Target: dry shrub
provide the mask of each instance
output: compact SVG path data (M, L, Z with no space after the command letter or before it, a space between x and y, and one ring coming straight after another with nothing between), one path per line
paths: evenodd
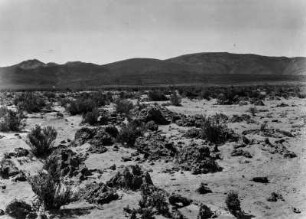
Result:
M22 126L22 122L23 116L21 112L15 112L11 110L6 107L1 107L0 110L0 131L4 132L11 131L20 131L20 130Z
M30 184L34 193L35 193L40 204L44 206L46 210L58 209L63 205L68 204L71 200L71 195L72 193L69 187L66 187L63 183L58 180L54 179L55 178L51 175L47 173L41 171L38 173L39 174L29 178L28 181Z
M44 157L49 155L52 151L53 145L55 140L57 136L57 131L52 127L48 126L44 128L39 127L41 126L36 125L31 131L28 135L28 141L27 141L31 148L34 155L38 157Z

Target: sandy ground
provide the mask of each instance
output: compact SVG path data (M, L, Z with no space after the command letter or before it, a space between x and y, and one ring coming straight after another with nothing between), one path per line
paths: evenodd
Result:
M196 218L200 203L204 203L217 213L218 218L233 218L226 208L225 202L226 194L231 190L238 192L241 200L242 209L247 213L255 218L306 218L306 138L305 128L306 108L306 99L270 100L264 101L265 106L255 106L259 111L254 118L255 123L248 124L244 122L238 123L229 123L229 127L239 134L244 130L259 129L261 124L266 121L269 128L273 128L292 132L295 137L284 137L287 149L299 155L295 158L285 158L279 154L272 154L265 150L262 143L245 146L244 150L249 151L253 157L249 158L240 156L234 157L230 155L236 143L227 143L219 147L223 159L218 161L219 165L223 167L223 171L211 174L192 175L190 172L182 171L171 173L164 171L173 167L173 164L162 161L155 162L154 164L145 162L141 164L145 169L149 170L154 184L170 193L175 192L194 200L193 204L181 210L187 218ZM26 125L22 133L0 133L0 156L18 147L29 148L25 141L27 132L37 124L44 126L54 126L58 132L57 145L64 140L73 139L75 132L80 128L81 116L70 116L60 107L55 107L56 110L64 113L64 118L58 118L54 112L42 114L30 114L26 120ZM121 199L102 206L98 208L83 202L72 203L68 206L64 206L65 209L75 209L88 207L89 210L76 213L68 213L60 218L112 218L117 219L126 218L122 209L128 205L136 207L140 198L140 193L121 191ZM89 169L100 169L104 173L91 176L87 181L105 181L117 172L107 168L116 163L117 170L126 165L134 164L135 161L122 162L121 157L130 154L136 150L125 148L121 148L117 151L112 150L112 146L108 146L108 152L101 154L89 154L85 163ZM244 106L234 105L225 106L221 105L215 105L215 100L192 101L184 98L181 107L170 106L166 107L175 112L191 115L199 114L210 115L221 113L230 116L234 115L249 114L247 110L253 105L249 104ZM0 188L0 209L4 209L9 202L16 198L30 202L35 197L28 182L14 182L10 180L0 179L0 186L5 185L6 189ZM182 141L186 143L191 141L181 136L188 128L178 126L174 124L159 127L159 132L173 141ZM34 158L19 158L14 160L18 168L32 175L42 167L42 162ZM200 195L195 191L202 182L206 183L213 192L205 195ZM272 192L282 193L285 201L270 202L266 200ZM266 184L250 181L254 176L267 176L270 182ZM72 149L79 153L84 153L89 145L86 144ZM260 141L265 138L257 134L249 134L248 138ZM288 107L275 107L281 103L287 103ZM293 208L299 209L302 213L294 213ZM271 143L278 139L270 138ZM10 218L5 215L0 218Z

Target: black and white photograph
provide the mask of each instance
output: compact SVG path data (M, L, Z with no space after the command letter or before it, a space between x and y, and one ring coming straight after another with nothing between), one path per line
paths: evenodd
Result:
M253 219L306 219L306 0L0 0L0 219Z

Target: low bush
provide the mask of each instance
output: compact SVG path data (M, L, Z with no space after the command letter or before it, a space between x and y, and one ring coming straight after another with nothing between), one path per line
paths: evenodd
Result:
M52 152L52 148L55 140L57 136L57 131L52 127L48 126L44 128L39 127L41 126L36 125L31 131L28 135L28 140L27 142L31 148L34 155L38 157L43 157L47 156Z
M98 109L96 108L95 107L92 111L88 112L85 114L83 114L83 121L81 122L88 123L90 125L95 125L100 123L99 120L100 114Z
M134 146L135 142L138 137L142 135L143 127L144 126L137 121L133 120L132 121L127 124L128 125L123 124L123 125L121 128L117 137L117 141L121 143L131 147Z
M20 131L20 130L22 126L22 122L23 116L21 112L15 112L5 107L1 107L0 110L0 131L4 132L11 131Z
M210 208L203 204L201 204L200 207L199 212L197 218L198 219L205 219L212 218L214 214L211 210Z
M27 93L22 93L19 95L15 97L14 102L18 109L30 113L40 112L46 105L44 98L39 95L34 93L35 92L25 92Z
M91 99L83 99L81 98L73 101L70 101L69 105L68 103L66 109L71 115L85 114L93 111L93 109L97 107L96 103Z
M227 207L231 214L232 214L236 217L238 218L242 213L241 207L240 205L240 201L237 193L233 192L230 192L227 196L225 202Z
M171 94L170 99L170 101L172 105L177 106L181 106L181 99L177 94L175 91Z
M158 90L152 90L148 92L148 97L150 101L165 101L169 99L164 95L164 93L162 91Z
M70 188L66 186L61 182L56 180L50 175L41 171L38 174L28 179L29 183L31 186L34 193L35 193L40 204L44 206L46 210L58 209L63 205L68 204L71 200L71 195L72 193Z
M127 115L129 115L131 110L132 110L134 106L132 102L127 100L121 99L117 99L115 102L115 110L117 113L121 113Z
M231 135L230 131L227 126L224 122L220 122L220 120L212 118L207 118L207 119L203 121L201 128L201 138L205 139L213 143L214 143L218 144L223 143L228 140L231 136Z

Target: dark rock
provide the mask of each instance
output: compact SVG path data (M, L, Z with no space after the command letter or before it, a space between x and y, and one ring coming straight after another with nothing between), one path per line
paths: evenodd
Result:
M76 145L82 145L88 141L89 140L93 138L96 132L95 133L95 129L92 129L84 127L84 128L79 129L75 134L75 139L74 141Z
M170 123L169 121L165 119L160 109L156 106L148 106L140 111L137 116L138 119L145 122L146 123L150 121L154 121L156 124L161 125L166 125Z
M44 166L44 170L45 169L51 174L55 177L65 177L65 176L70 177L77 176L80 172L81 174L85 171L84 170L86 167L84 163L85 157L83 157L77 154L71 150L66 148L62 148L54 151L48 158ZM86 178L86 175L84 175L84 178Z
M267 177L254 177L252 180L252 181L260 183L269 183L269 181Z
M144 184L154 185L153 184L153 183L150 176L148 172L144 172L139 165L131 165L130 166L126 166L123 170L118 171L115 176L110 179L107 183L108 186L111 187L123 188L126 189L137 190Z
M267 198L267 201L272 202L277 202L278 200L285 201L282 195L278 193L272 192L270 197Z
M210 188L208 188L207 184L203 183L201 183L199 187L196 191L200 194L203 194L212 193L212 192Z
M134 146L137 150L139 153L144 154L144 158L150 160L156 160L164 158L167 159L171 159L176 155L177 151L177 150L173 144L166 141L165 137L158 134L156 134L152 133L145 137L141 137L137 138L135 143Z
M174 206L178 208L179 207L184 207L190 205L192 202L192 200L182 196L178 194L171 194L169 197L169 203Z
M7 206L5 210L5 213L14 218L23 219L25 219L28 214L32 211L32 206L23 201L14 199L11 203L10 202Z
M1 177L6 179L10 177L15 176L20 173L20 172L13 162L11 160L7 159L3 159L0 164L0 175Z
M132 161L132 158L128 156L124 156L122 157L121 158L121 159L123 162Z
M108 149L104 146L99 146L91 145L88 150L88 152L101 154L106 152Z
M14 150L16 154L17 157L27 156L29 153L30 152L26 149L22 148L15 148Z
M201 174L212 173L220 171L222 171L222 168L216 163L215 159L211 156L209 148L205 146L191 145L185 147L179 151L179 152L176 157L176 163L183 169L188 171L192 171L192 174Z
M1 216L5 214L4 210L0 209L0 216Z
M202 130L197 128L193 128L188 130L187 131L183 136L183 137L190 138L200 138L201 134L200 131Z
M109 187L103 183L98 183L100 184L93 184L87 185L85 189L85 193L82 195L84 199L88 201L90 203L100 204L101 205L106 204L114 200L115 200L119 199L119 195L117 193L115 189Z
M157 131L158 130L158 126L154 121L151 121L147 122L145 126L146 128L147 129L151 131Z
M112 145L114 142L113 138L110 134L106 132L104 128L99 128L97 129L96 129L94 137L89 141L90 143L91 144L97 146Z
M22 182L27 181L26 175L22 172L20 172L20 173L16 175L13 179L13 181L18 182L16 181L21 181Z
M200 207L199 212L197 218L198 219L205 219L212 218L214 214L211 210L210 208L203 204L201 204Z
M252 158L252 154L251 156L250 152L242 150L243 149L235 149L231 152L231 156L243 156L247 158Z

